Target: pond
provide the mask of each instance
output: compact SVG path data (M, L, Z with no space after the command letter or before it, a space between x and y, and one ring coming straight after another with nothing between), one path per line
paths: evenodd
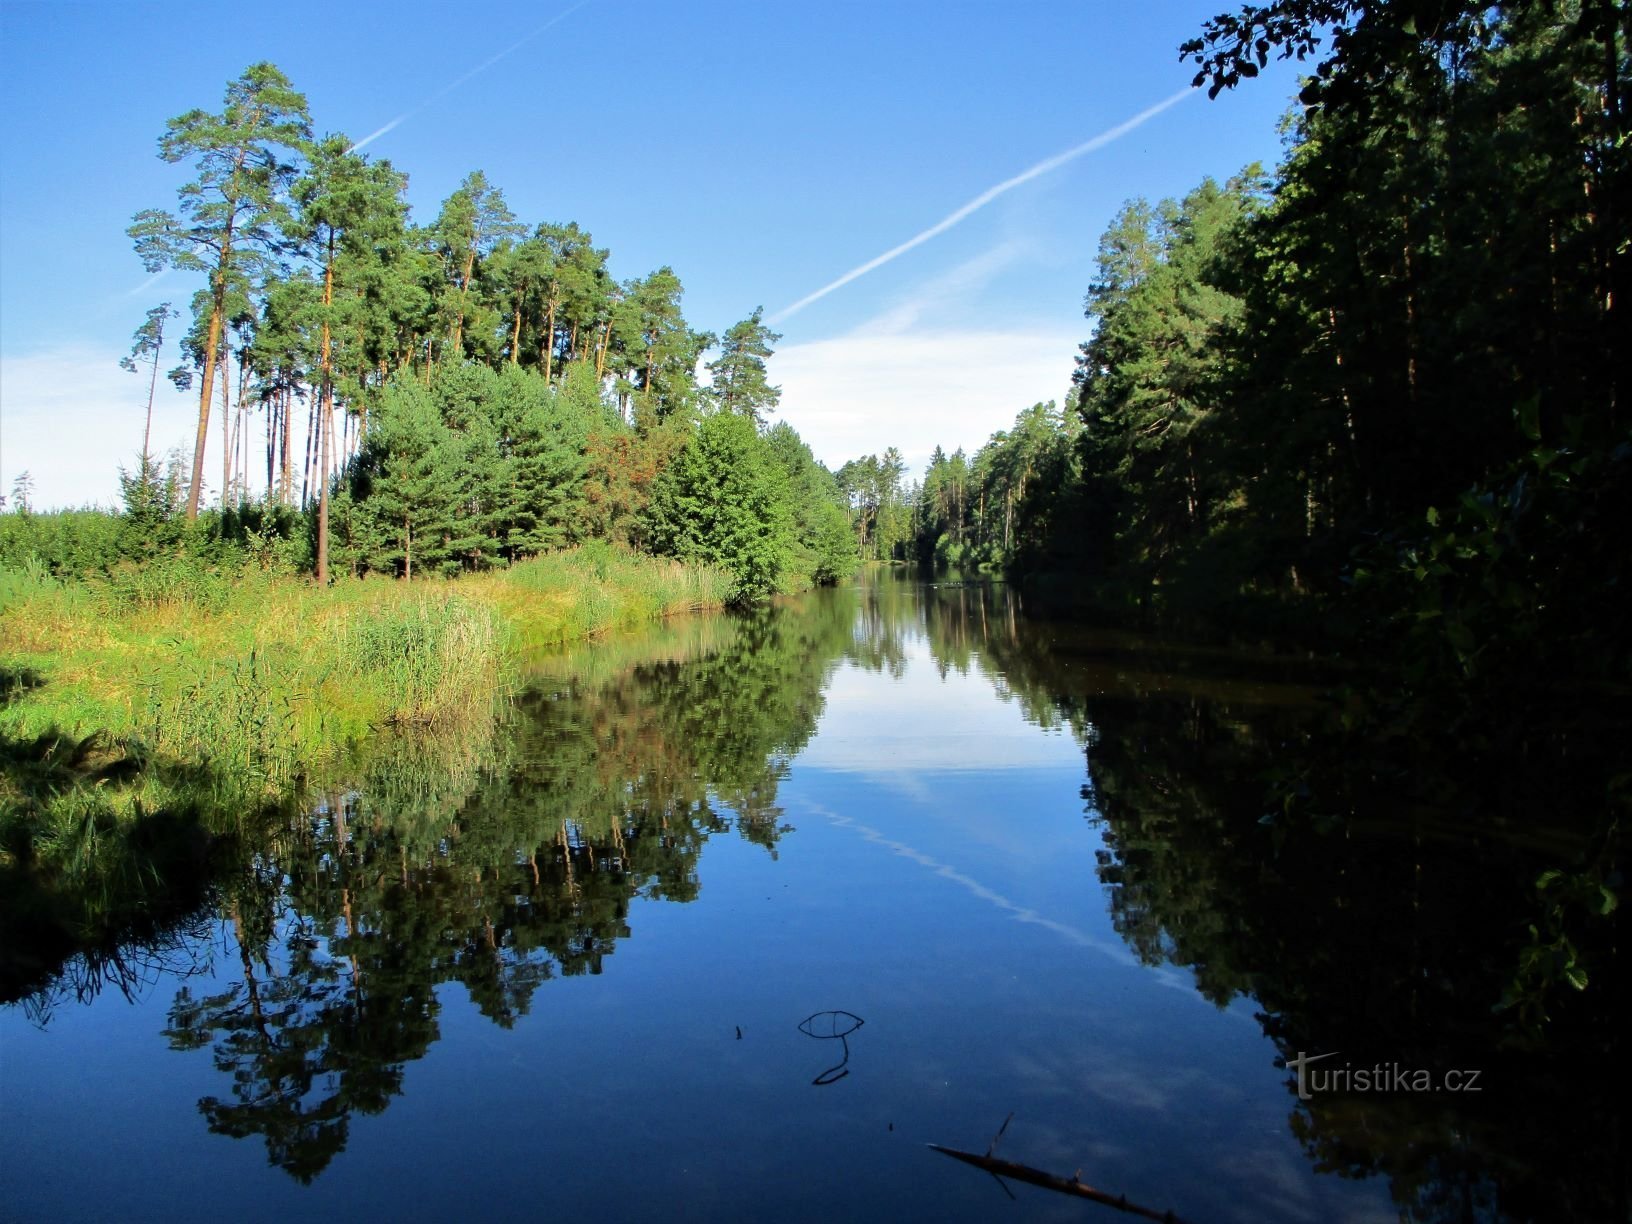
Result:
M1031 617L1005 587L881 577L739 616L694 616L538 660L525 690L473 744L389 746L217 871L202 909L96 964L70 963L51 988L0 1010L4 1214L16 1219L414 1218L1111 1219L1108 1208L949 1158L930 1144L1015 1163L1192 1220L1349 1220L1589 1214L1616 1201L1618 1097L1554 1049L1517 1044L1492 1014L1516 955L1511 931L1539 850L1389 809L1325 832L1277 823L1270 799L1296 765L1322 758L1325 678L1294 667Z

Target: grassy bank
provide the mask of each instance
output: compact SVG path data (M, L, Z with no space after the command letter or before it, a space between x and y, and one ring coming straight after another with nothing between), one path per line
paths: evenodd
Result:
M60 582L37 568L0 569L0 743L7 759L0 773L0 853L10 861L47 854L63 838L85 843L87 830L112 833L131 816L198 803L201 790L228 806L275 798L342 760L374 729L411 724L447 733L489 714L529 650L684 611L721 605L731 582L723 573L600 546L540 557L501 571L446 582L344 581L323 590L302 579L251 571L229 579L183 561L158 563L97 582Z

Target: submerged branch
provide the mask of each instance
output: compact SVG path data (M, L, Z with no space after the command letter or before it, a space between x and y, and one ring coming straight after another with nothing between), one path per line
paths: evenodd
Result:
M1068 1180L1031 1167L988 1155L980 1155L929 1143L930 1148L1000 1177L1007 1177L1057 1192L1087 1199L1115 1209L1167 1224L1184 1224L1183 1220L1170 1210L1159 1211L1130 1202L1123 1196L1111 1194L1084 1184L1076 1174Z

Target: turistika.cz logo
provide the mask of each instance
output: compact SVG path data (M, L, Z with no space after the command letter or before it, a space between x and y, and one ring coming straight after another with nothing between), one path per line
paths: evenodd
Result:
M1296 1073L1298 1099L1308 1101L1318 1094L1480 1092L1481 1069L1454 1069L1441 1072L1403 1066L1394 1062L1382 1062L1357 1067L1350 1063L1317 1065L1337 1056L1338 1052L1310 1055L1300 1050L1297 1059L1286 1059L1286 1067Z

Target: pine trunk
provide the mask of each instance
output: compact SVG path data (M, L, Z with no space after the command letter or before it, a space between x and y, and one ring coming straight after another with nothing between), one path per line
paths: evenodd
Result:
M142 454L143 460L143 475L146 479L150 458L150 440L152 415L162 348L163 330L163 317L158 322L153 359L153 368L150 380L150 388L148 397Z
M514 314L515 314L511 345L510 362L513 366L519 364L519 347L523 317L523 304L526 287L525 280L519 290Z
M222 414L223 478L221 489L221 504L223 511L228 507L232 478L232 427L230 403L230 352L224 345L220 360L221 410Z
M225 305L225 273L218 270L209 324L206 335L205 356L202 378L199 413L186 514L188 521L196 520L198 512L216 363Z
M329 235L328 256L325 267L324 300L325 313L321 334L320 365L322 381L322 405L320 419L320 483L318 497L316 576L319 586L326 586L328 582L329 525L328 521L333 399L330 323L328 313L333 300L334 235L332 229Z
M282 501L285 506L291 505L293 500L291 408L292 388L286 386L280 389L282 442L281 449L282 483Z
M556 301L552 298L549 303L545 341L545 371L547 384L550 381L553 367L553 358L555 343L555 333Z
M462 352L462 338L469 284L472 277L475 257L474 245L467 254L460 285L459 305L452 337L456 361Z

